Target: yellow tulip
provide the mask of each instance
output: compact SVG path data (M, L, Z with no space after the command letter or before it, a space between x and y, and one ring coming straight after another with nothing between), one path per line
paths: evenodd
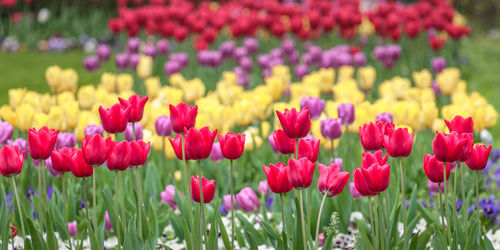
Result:
M341 66L338 70L338 76L337 83L340 83L345 81L349 81L353 79L354 72L354 68L351 66L343 65L345 66Z
M34 115L34 120L32 126L37 129L39 129L45 126L47 126L47 124L49 120L49 116L46 114L40 113L38 113Z
M423 105L422 103L421 117L423 124L426 128L431 128L433 125L434 120L437 119L439 111L435 103L424 103Z
M247 100L242 100L240 101L235 103L234 107L236 119L235 117L236 124L240 126L247 126L252 122L254 118L253 111L254 104L251 102Z
M62 106L64 117L65 126L68 128L73 130L78 125L79 119L79 104L76 102L69 102L71 103L67 103Z
M79 104L81 108L86 110L91 109L94 104L96 101L96 90L94 86L92 85L87 85L79 88L78 93L77 95Z
M177 88L168 86L163 86L165 87L162 87L158 96L158 98L160 101L162 105L168 106L169 104L176 105L181 102L182 102L183 91Z
M325 113L326 113L328 117L333 118L338 118L338 105L340 104L331 100L327 100L325 104Z
M118 75L116 80L117 82L118 93L119 92L124 92L131 91L133 87L134 82L133 77L131 74L123 73Z
M498 118L498 114L494 107L490 104L486 105L484 105L476 108L472 116L474 123L474 128L480 131L481 130L486 128L490 128L496 125L497 120Z
M417 87L422 88L430 88L432 83L432 76L431 72L427 69L422 69L424 70L412 72L412 77L414 82Z
M460 71L456 68L447 68L443 70L436 76L436 80L440 90L442 94L448 95L452 94L455 90L460 80Z
M153 58L149 56L141 55L139 62L137 65L137 73L140 78L143 79L150 77L152 75L153 67Z
M193 78L195 79L190 80L182 85L183 94L184 98L186 101L191 103L202 97L205 93L205 86L202 81L198 78Z
M174 159L176 158L175 151L174 151L172 146L168 139L166 139L167 141L165 143L165 148L164 152L165 156L169 159ZM180 175L176 174L179 172L177 171L176 170L175 177L178 182L181 179L177 177Z
M290 99L293 100L301 99L304 97L319 97L320 95L320 91L319 87L302 84L291 84L290 87Z
M50 89L53 93L59 93L61 89L60 86L61 78L60 80L61 76L62 69L58 66L51 66L47 68L45 72L45 77Z
M421 117L421 112L419 104L415 102L404 101L400 101L395 104L393 113L394 123L398 125L404 125L411 126L414 130L418 130L422 128Z
M341 103L344 102L350 102L356 104L360 103L365 100L365 95L359 90L355 81L351 79L352 80L347 80L340 83L339 83L333 87L333 92L335 100Z
M271 71L272 76L275 76L281 78L284 84L287 84L291 82L291 78L290 71L289 67L288 67L284 65L277 65L272 68Z
M56 104L59 105L65 105L63 104L68 103L76 101L73 93L69 92L62 92L56 96Z
M362 18L362 22L361 23L358 27L358 32L362 35L366 36L371 35L375 32L375 29L373 25L369 19L366 16Z
M357 76L357 81L359 85L359 86L362 90L367 91L373 88L376 78L376 71L374 67L370 66L366 66L358 69Z
M174 173L174 179L177 180L175 181L179 183L181 181L182 175L180 171L179 170L175 170ZM169 159L171 159L175 158L173 157L171 158Z
M16 126L16 114L12 109L11 107L7 105L3 105L0 109L0 116L2 119L3 120L9 122L12 126Z
M282 95L284 91L286 86L285 82L282 77L274 76L272 76L265 79L265 84L269 92L268 92L273 98L273 100L278 100Z
M61 71L60 80L60 88L58 92L55 93L58 93L68 91L74 94L75 94L78 86L78 76L77 72L73 69L72 68L68 68Z
M449 104L451 105L446 105L441 108L441 115L443 119L451 121L456 115L459 115L463 117L467 117L472 116L473 111L474 112L473 108L468 105L464 104ZM476 124L475 127L477 127Z
M177 87L181 87L186 81L182 74L180 73L175 73L171 75L170 74L169 81L171 85Z
M116 75L112 73L108 73L106 72L101 75L100 85L99 86L106 90L106 91L111 93L116 91L117 89L117 84Z
M272 97L269 95L261 95L253 94L252 99L254 103L256 112L254 115L259 119L263 120L268 118L272 113Z
M9 99L9 103L12 108L16 108L17 107L23 103L25 94L27 93L27 89L25 88L19 88L17 89L9 89L8 93Z
M27 131L32 127L35 111L31 105L24 103L17 107L15 111L16 113L16 124L18 128L22 131Z
M432 124L432 130L441 133L449 133L448 127L447 126L443 119L438 119L440 118L436 119L435 119Z
M101 105L105 107L109 107L116 103L117 101L117 96L115 93L111 93L102 87L98 87L96 92L95 95L96 101L93 106L97 106Z
M145 87L146 85L147 94L151 100L156 98L158 95L161 88L161 85L159 77L149 77L144 81Z
M267 138L269 136L271 127L270 123L267 121L262 121L261 124L261 135L263 138Z
M237 76L235 72L229 71L224 71L222 74L222 80L223 82L229 85L237 85Z
M244 132L245 136L244 150L247 151L253 151L253 150L261 147L263 143L263 141L261 137L251 131L248 131L248 130Z
M48 119L46 125L48 128L52 129L65 130L65 126L64 122L65 120L63 112L63 109L59 106L56 106L52 107L48 115ZM63 104L66 105L68 104Z
M32 106L36 113L41 112L42 112L42 107L40 106L41 100L41 95L34 91L27 91L26 95L24 97L24 103L28 104Z
M52 96L48 93L42 95L40 99L40 104L42 111L42 112L47 114L50 110L53 104L53 100Z

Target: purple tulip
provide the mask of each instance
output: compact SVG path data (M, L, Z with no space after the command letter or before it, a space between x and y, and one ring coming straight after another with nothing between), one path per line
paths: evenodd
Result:
M441 92L438 84L436 80L433 80L431 87L434 91L435 94L437 95L441 95Z
M340 120L338 119L332 118L328 118L324 120L320 121L321 133L324 138L332 140L335 139L340 138L340 137L342 133L342 124Z
M295 51L295 42L292 40L285 40L281 43L281 47L283 51L287 54L289 54Z
M239 60L239 63L241 67L244 71L249 72L252 70L253 66L253 60L248 57L244 57Z
M180 65L180 69L181 69L187 66L189 62L189 56L185 53L179 52L181 53L174 53L170 55L170 61L175 61Z
M322 54L322 50L321 47L313 45L314 46L310 46L307 50L307 53L310 55L313 62L318 62L320 59Z
M360 198L361 196L361 195L356 188L354 184L354 182L350 182L349 187L350 192L353 198L356 199Z
M272 135L269 135L268 137L268 141L271 147L276 154L280 154L280 153L276 146L274 139Z
M126 130L124 132L125 139L130 142L130 141L137 140L141 140L143 137L143 129L141 124L139 123L135 123L135 137L134 139L133 129L133 125L132 123L128 123Z
M305 65L309 66L309 67L314 65L316 62L313 58L313 57L310 53L306 53L302 55L302 60Z
M256 212L260 205L260 202L256 194L253 190L253 189L249 187L244 187L236 196L236 198L238 202L238 206L243 210L247 212Z
M343 168L343 159L339 157L335 157L337 158L331 158L330 160L330 164L336 164L342 172Z
M106 210L104 215L105 219L105 227L106 231L110 232L113 231L112 225L110 220L108 211Z
M445 67L446 69L446 61L444 57L436 57L431 60L431 67L433 72L437 74L438 73L440 73Z
M133 69L135 70L140 60L140 55L138 54L131 54L129 57L129 66Z
M13 146L17 146L20 150L22 152L27 150L27 141L22 138L18 138L14 140L9 140L7 141L7 145Z
M338 116L339 118L342 122L342 124L351 124L354 122L355 114L354 105L351 103L340 103L338 107Z
M13 127L11 124L5 121L1 121L3 122L0 122L0 144L6 144L8 140L10 140L12 136L14 128Z
M214 144L213 142L212 149L210 155L210 160L214 162L219 162L223 160L224 158L222 154L220 144L219 142L215 142Z
M105 61L109 60L111 53L111 47L108 45L104 44L100 44L97 48L97 55L100 61Z
M51 157L48 158L44 161L45 165L47 168L48 172L52 175L58 177L56 176L61 176L62 174L62 173L54 169L53 170L52 164ZM39 165L39 162L38 163Z
M444 192L444 185L439 185L441 184L437 183L431 182L429 179L428 183L428 187L431 194L438 194L439 192L439 187L441 186L441 191Z
M300 105L301 109L302 109L307 106L309 110L309 113L312 119L320 118L319 117L323 110L325 103L325 101L320 98L314 97L303 97L301 100Z
M76 145L77 141L76 137L73 133L67 132L62 132L58 133L55 147L58 149L60 148L67 147L73 147Z
M85 129L85 135L89 135L91 136L95 134L98 134L102 136L104 131L103 127L99 125L95 125L91 124L92 125L88 125Z
M175 210L177 209L177 205L174 197L175 197L176 190L175 186L171 185L167 185L164 191L161 192L161 203L165 203L169 205L173 210Z
M290 65L296 65L298 62L299 64L300 56L299 52L294 50L295 51L293 51L289 54L287 56L287 60Z
M129 39L127 45L127 52L130 53L138 53L139 51L140 43L141 43L140 39L136 37L133 37Z
M247 50L248 54L252 54L257 52L259 48L259 42L256 38L250 37L246 38L245 38L243 42L243 47Z
M391 123L393 123L393 117L392 113L384 112L382 113L381 113L376 116L376 120L379 121Z
M238 61L242 58L248 55L248 52L246 48L244 47L239 47L234 50L233 56L236 61Z
M269 188L267 180L264 180L259 182L258 190L259 194L264 195L268 193L269 192Z
M249 79L248 75L244 69L240 67L236 67L234 70L237 76L237 84L240 86L246 87L249 83Z
M226 41L221 44L218 49L221 53L221 54L224 59L227 58L232 57L236 46L235 42L231 40L227 41Z
M129 59L129 55L126 53L120 53L115 56L115 63L117 68L121 70L125 70L128 66Z
M306 75L307 75L309 70L306 64L300 64L295 67L294 71L297 78L301 79Z
M156 132L159 136L170 136L172 132L172 127L170 118L168 116L162 115L163 116L158 116L155 122L155 126Z
M366 58L365 54L361 52L357 52L357 53L353 55L353 59L354 65L358 67L362 67L362 66L366 65Z
M401 51L401 46L398 44L390 44L386 46L387 52L390 58L394 60L395 60L399 59L402 49Z
M156 46L156 50L158 54L163 56L169 53L170 49L170 43L165 39L161 39L157 41Z
M230 211L231 209L231 195L229 194L223 196L224 204L224 208L225 206L226 211ZM238 203L237 199L235 195L233 195L233 208L236 209L237 209L238 205Z
M276 49L272 49L269 53L269 55L273 58L282 58L283 56L283 50L282 52L281 48L274 48Z
M263 68L267 68L270 60L270 56L266 54L262 54L257 56L257 62L259 66L259 67Z
M145 45L143 51L146 56L151 56L149 57L155 58L156 52L156 48L154 44L150 43L149 43Z
M72 221L74 222L68 222L67 227L68 227L69 235L72 237L76 236L78 232L78 230L76 222Z
M88 57L83 60L83 65L86 70L90 72L92 72L98 70L100 65L99 62L99 58L97 55L93 55Z
M181 68L181 66L178 61L167 61L164 65L164 67L165 75L169 76L176 73L180 72Z

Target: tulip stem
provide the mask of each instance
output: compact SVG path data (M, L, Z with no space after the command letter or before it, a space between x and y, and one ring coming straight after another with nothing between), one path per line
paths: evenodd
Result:
M457 197L456 190L457 182L458 168L460 163L458 162L460 161L456 161L454 174L453 189L453 205L454 211L453 209L453 214L456 215L456 207ZM457 221L457 217L455 216L453 216L453 221L454 225L458 225ZM446 171L446 168L445 169Z
M319 228L321 220L322 211L324 203L326 199L328 192L325 192L325 193L322 200L318 214L316 229L315 234L315 249L319 249L318 238L319 232Z
M45 209L46 210L48 211L49 209L47 193L47 183L46 178L47 180L46 172L48 172L43 170L43 169L45 166L44 162L46 161L42 159L43 160L39 160L40 166L42 169L42 173L43 173L42 177L43 189L43 193L42 200L44 201Z
M377 196L377 197L379 204L379 210L380 222L382 225L383 217L383 198L381 194L379 193ZM385 230L384 228L389 226L388 222L386 226L385 224L385 227L381 227L381 231L382 239L384 244L383 248L386 249L388 249L389 248L385 245L388 244L386 237Z
M302 189L300 190L299 191L299 198L301 218L302 235L303 241L303 249L307 249L306 235L305 228L305 222L303 208L303 189Z
M376 240L376 245L375 249L380 250L381 248L381 244L380 227L379 220L377 215L378 213L377 201L378 200L374 199L374 203L375 203L373 207L375 216L373 216L373 217L375 221L375 232L376 232L375 236L374 241Z
M127 220L126 215L124 201L125 203L123 184L123 177L121 171L118 171L119 193L120 197L121 209L122 216L122 220L126 222Z
M231 235L232 233L231 242L231 249L234 249L234 235L235 231L234 216L234 192L233 167L233 160L230 160L230 183L231 201Z
M407 222L406 211L405 200L406 202L405 195L404 175L402 164L402 158L399 158L400 168L401 194L402 198L401 203L403 214L402 213L404 225L403 238L404 247L403 249L407 250Z
M118 249L121 249L120 240L121 240L120 233L120 229L119 225L120 221L119 217L119 213L118 208L115 214L116 221L115 225L113 229L116 230L117 236L117 241ZM115 203L120 203L118 202L119 198L119 184L118 178L119 180L118 172L115 172L115 180L116 196L117 202Z
M208 242L206 239L206 229L205 222L204 203L202 176L202 170L200 162L198 159L197 164L198 166L199 178L200 198L200 209L201 217L199 222L198 220L198 222L200 226L200 233L202 236L200 235L200 249L202 249L202 239L203 237L203 239L205 243L205 248L208 249Z
M374 207L372 203L371 197L368 197L369 203L369 208L368 206L370 218L370 225L372 236L372 242L376 241L375 240L375 226L373 213L372 209L374 209Z
M96 180L97 168L94 168L94 171L92 177L92 182L93 188L92 186L93 196L93 214L92 212L93 218L93 229L96 230L97 230L97 207L96 202L97 204L96 195Z
M464 168L462 167L460 168L461 174L461 184L462 202L462 207L461 205L462 215L464 219L466 217L466 213L464 209L463 209L465 204L465 186L464 182L465 176Z
M332 140L334 139L330 140L331 146L331 157L334 158L335 158L335 151L334 144L334 140Z
M38 168L39 175L38 182L38 187L39 197L38 201L39 209L39 213L38 215L40 219L40 226L42 233L44 230L44 216L42 200L42 193L43 195L42 189L43 191L42 182L42 168L40 165Z
M478 222L480 223L480 218L479 201L479 171L474 171L476 172L475 175L476 192L476 202L477 218Z
M441 218L443 229L444 230L446 231L445 221L444 208L442 200L442 192L441 185L444 185L444 183L439 183L439 188L438 186L439 192L439 200L441 208ZM447 240L448 242L448 239Z
M283 198L284 194L282 192L280 195L281 210L282 218L283 229L282 227L282 236L284 244L285 250L288 250L288 240L286 228L286 223L285 218Z
M141 177L141 173L139 167L140 166L136 166L135 172L136 174L137 194L137 203L138 223L139 233L141 236L142 239L142 202L143 204L142 197L142 190Z
M65 187L66 183L65 177L65 173L64 172L61 174L62 190L63 200L63 204L65 204L66 204L67 196L67 191ZM65 205L64 208L64 221L67 225L68 221L68 215L67 206ZM68 242L69 240L70 249L74 249L73 248L71 241L71 236L69 235L69 231L68 227L66 227L66 231L68 235Z
M86 179L84 176L83 181L83 186L84 200L86 215L88 221L90 222L90 219L88 211L87 196L87 192ZM88 234L90 234L90 231L88 231Z
M451 243L451 233L449 229L450 225L451 224L449 220L450 216L448 202L447 198L448 196L448 185L446 169L446 162L443 162L443 180L445 184L445 194L443 198L445 209L446 220L448 227L446 230L447 236L449 240L450 245Z
M18 213L20 220L22 230L23 234L23 238L24 240L26 236L26 232L24 226L23 217L22 208L20 202L19 197L15 180L15 179L14 175L11 179L12 179L12 184L13 186L16 199L16 201L18 208Z
M188 183L189 182L190 172L189 165L185 152L185 140L184 136L181 136L182 140L182 146L181 144L182 153L181 151L182 156L182 160L185 161L184 176L184 181L185 187L186 197L188 208L188 212L189 226L193 233L194 229L194 226L192 204L192 197L190 187ZM192 234L188 237L191 237L193 243L194 239Z

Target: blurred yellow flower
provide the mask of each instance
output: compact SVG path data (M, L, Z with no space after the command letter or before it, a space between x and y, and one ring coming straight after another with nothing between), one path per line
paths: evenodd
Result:
M17 89L9 89L8 93L9 99L9 103L12 108L16 108L17 107L23 103L24 97L27 92L27 89L25 88L19 88Z
M65 118L63 113L63 109L59 106L53 106L50 111L48 115L48 119L46 124L45 124L48 128L53 129L61 130L65 130L65 123L64 125ZM66 104L63 105L67 105L67 102Z
M161 87L161 85L159 77L149 77L144 81L145 87L146 85L147 94L151 100L156 98L159 94Z
M100 84L99 86L106 90L106 91L111 93L116 91L117 89L116 75L114 74L105 72L101 75L101 79Z
M31 105L24 103L17 107L15 111L16 113L16 124L18 128L22 131L27 131L32 127L35 111Z
M123 73L121 74L119 74L116 79L117 83L118 91L119 93L124 92L131 91L133 87L134 81L133 82L133 77L131 74Z
M354 68L351 66L343 65L345 66L341 66L338 70L338 76L337 83L340 83L345 81L349 81L353 79L354 72Z
M362 90L367 91L373 88L376 78L376 71L374 67L370 66L366 66L358 69L357 76L357 81L359 85L359 86Z
M420 71L416 71L412 73L412 77L414 82L417 87L422 88L430 88L432 83L432 76L431 72L427 69L424 69Z
M67 91L71 92L71 93L75 94L78 86L78 76L77 72L73 69L70 68L62 70L60 77L60 86L61 84L59 91L55 93L57 93Z
M45 77L50 89L53 93L59 93L60 89L60 81L62 69L58 66L51 66L47 68L45 72Z
M442 94L448 95L452 94L455 90L460 80L460 71L456 68L446 68L440 72L436 77L436 80L440 90Z
M79 104L81 108L87 110L87 109L91 109L94 104L96 101L96 90L94 86L92 85L87 85L79 88L77 95Z
M198 78L194 78L186 82L182 85L182 89L184 98L184 100L190 103L194 102L205 94L205 86L202 81Z
M12 126L16 126L16 114L13 109L9 106L7 105L3 105L0 109L0 115L2 120L9 122Z
M480 106L475 109L473 114L472 116L474 123L474 128L480 131L480 130L493 127L496 123L498 118L498 114L494 107L490 104L486 105Z
M153 67L153 58L148 56L142 55L141 56L139 62L137 65L136 72L137 70L137 75L142 79L144 79L151 76L152 75Z
M78 125L79 119L79 104L76 102L69 102L71 103L67 103L62 106L64 118L65 126L70 129L74 130L77 125Z
M50 110L53 104L53 100L52 96L48 93L47 93L43 95L42 95L40 99L40 105L43 113L49 113Z

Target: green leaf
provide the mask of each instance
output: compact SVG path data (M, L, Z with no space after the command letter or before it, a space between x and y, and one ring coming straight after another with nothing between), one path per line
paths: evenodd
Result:
M217 239L218 233L218 229L217 231L218 225L218 219L220 214L216 212L214 212L212 217L210 229L208 239L208 246L209 246L207 250L212 249L217 249L217 243L218 237ZM215 207L219 207L217 203Z
M256 243L254 235L252 235L251 231L247 230L245 230L245 234L250 246L250 249L253 250L257 250L258 248L257 241Z
M94 230L90 227L90 234L89 236L92 250L101 249L102 249L99 244L96 238Z
M221 217L219 217L218 220L219 228L221 235L221 237L223 241L225 249L231 249L231 243L229 239L227 231L224 224L223 223Z
M264 230L264 231L275 248L276 248L280 241L282 241L280 238L279 234L273 229L269 223L265 221L261 221L261 225Z
M254 225L249 222L241 213L237 212L235 214L236 216L244 226L246 232L247 230L253 238L251 239L255 241L257 245L263 244L265 241L265 239L260 232L255 229Z
M330 248L332 244L333 237L336 236L332 233L331 233L326 237L325 242L322 248L323 249L330 249Z
M47 236L47 243L48 249L58 249L58 242L53 230L50 213L47 210L46 214L46 218Z
M474 220L470 223L472 223L469 228L469 234L467 240L466 245L464 249L468 250L469 249L475 249L479 248L479 238L481 237L480 232L480 227L479 223L475 220Z
M182 217L182 221L183 225L185 238L187 247L187 249L193 249L192 237L190 237L191 233L187 224L186 220ZM174 215L173 217L175 217Z
M245 246L245 242L244 237L242 233L242 230L237 230L237 228L235 228L235 234L236 240L238 244L241 247L239 248L243 248Z
M430 224L434 224L439 225L441 224L438 217L430 212L420 204L418 204L417 207L418 209L421 213L423 217L429 225Z
M33 248L39 250L43 250L47 249L46 246L45 242L41 236L40 235L39 231L35 228L33 223L31 219L27 219L29 220L27 222L30 233L32 246Z
M123 244L124 236L124 230L121 222L119 218L117 221L117 208L115 208L115 204L112 199L108 189L104 190L102 190L101 193L104 198L104 200L106 204L106 206L113 229L118 230L120 230L120 238L118 239L119 243L119 244Z
M370 250L374 249L373 248L372 243L371 245L372 240L370 236L367 236L371 234L371 233L369 228L364 221L360 220L356 220L356 225L358 225L360 237L359 242L361 249Z
M391 224L390 226L388 236L389 234L389 248L393 248L397 245L399 236L398 227L397 228L399 218L399 214L401 209L401 206L397 206L396 210L393 211L391 218Z
M447 249L446 242L445 238L441 231L442 230L435 230L434 229L435 233L434 237L432 237L431 245L435 248L433 249Z

